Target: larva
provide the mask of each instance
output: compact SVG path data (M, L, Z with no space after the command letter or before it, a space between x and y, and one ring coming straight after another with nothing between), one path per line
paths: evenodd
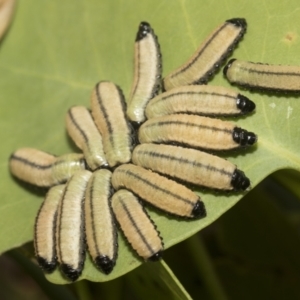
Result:
M0 3L0 40L4 34L9 26L11 22L15 8L16 1L14 0L1 0Z
M133 163L140 166L174 178L183 181L197 185L222 190L244 190L248 188L250 184L249 180L242 171L238 170L236 166L230 162L222 158L196 150L184 148L176 146L167 145L145 144L140 144L134 150L132 156Z
M204 204L197 195L187 188L182 185L141 167L130 164L124 164L115 169L112 176L112 184L115 189L125 188L131 191L147 202L160 209L174 215L189 218L197 218L204 217L206 214Z
M210 116L231 116L247 114L255 110L255 103L246 97L228 88L219 86L201 85L191 85L187 86L181 86L170 90L170 91L160 94L151 100L146 107L145 113L148 119L171 114L183 113Z
M92 114L98 129L102 134L104 151L108 162L111 167L113 167L120 164L129 162L131 157L132 140L131 139L131 131L125 117L125 102L123 94L120 88L111 82L104 81L97 84L92 94L91 103Z
M112 198L112 207L116 218L126 238L138 255L146 260L155 261L161 258L163 247L162 240L154 224L135 195L128 191L123 189L121 189L115 193Z
M38 262L41 267L45 272L49 273L53 272L56 266L57 262L55 244L55 238L56 222L58 207L65 189L65 185L58 185L51 188L48 192L44 200L41 205L35 221L34 232L34 240L35 254Z
M80 149L83 151L87 163L91 170L94 170L100 167L107 166L107 163L103 149L102 138L98 130L95 125L91 115L89 111L86 107L82 106L74 106L69 109L66 116L66 124L67 132L78 147Z
M197 148L208 150L228 150L252 145L256 143L257 137L254 133L250 132L238 127L234 123L217 119L194 115L180 114L176 114L172 115L168 115L151 119L145 122L139 129L138 136L140 143L174 143L188 147Z
M224 59L232 52L234 48L244 35L247 26L246 19L238 18L228 20L217 28L211 34L200 46L189 60L183 65L164 78L163 83L164 89L167 90L180 86L196 84L202 84L207 82L210 76L217 70Z
M294 92L300 92L300 66L293 66L273 65L258 63L249 62L233 59L231 59L224 68L223 72L229 82L237 85L252 89L271 90L275 91Z
M57 240L56 244L58 261L61 265L60 268L67 278L73 281L77 280L81 273L83 268L85 253L84 217L84 200L87 184L92 174L91 171L83 170L75 173L68 182L63 196L59 206L57 221L57 228L56 236Z
M140 22L139 29L136 37L135 46L135 56L134 61L135 65L134 78L128 103L127 114L129 120L139 123L143 122L145 119L144 110L147 102L157 94L161 86L161 80L162 66L160 48L156 35L148 22Z
M16 177L21 180L34 185L42 187L50 187L54 185L66 182L76 171L85 169L85 161L82 154L74 154L76 153L67 154L57 157L42 151L32 148L21 148L17 150L10 156L9 165L11 173Z
M117 255L117 235L115 223L111 207L111 197L112 191L111 182L111 171L104 169L94 172L87 186L85 204L85 225L87 245L90 254L94 262L105 274L109 274L114 267Z

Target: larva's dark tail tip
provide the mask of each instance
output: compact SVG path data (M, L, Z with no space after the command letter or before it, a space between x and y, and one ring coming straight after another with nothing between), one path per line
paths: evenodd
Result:
M136 42L137 42L141 40L145 37L147 36L147 34L151 32L151 27L149 23L144 21L140 23L136 38Z
M193 218L201 218L206 217L206 210L205 206L203 202L199 200L200 201L197 201L193 209L191 214Z
M80 269L75 269L70 266L71 265L65 264L61 264L60 269L61 267L61 270L68 279L72 281L76 281L79 277L81 274L82 270Z
M159 251L147 259L149 261L154 262L158 261L162 258L163 250L161 250Z
M239 108L240 109L242 113L249 113L255 110L256 106L255 103L245 96L240 94L238 94L237 99L237 108Z
M238 169L236 169L233 174L232 177L231 183L232 187L236 190L246 190L250 185L250 179L245 176L244 172Z
M232 24L233 24L238 27L245 28L247 27L247 24L246 19L242 18L235 18L231 19L225 21Z
M108 256L102 255L101 256L97 256L95 260L96 265L107 275L112 272L113 269L115 265L115 261L111 259Z
M257 143L258 138L256 134L252 132L248 132L247 140L247 144L250 145L255 145L253 144Z
M228 62L223 69L223 72L224 76L227 76L227 72L229 68L230 68L232 64L236 59L234 58L228 61Z
M50 262L44 258L40 256L37 256L36 258L39 265L43 270L44 272L48 273L52 273L55 269L57 264L56 260L50 261Z

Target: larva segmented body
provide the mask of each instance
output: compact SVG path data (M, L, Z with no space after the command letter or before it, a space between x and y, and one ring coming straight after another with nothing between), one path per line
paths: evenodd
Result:
M238 127L234 123L217 119L194 115L180 114L174 114L151 119L145 122L139 129L138 136L140 143L157 143L170 144L174 143L183 146L208 150L229 150L241 147L251 146L257 142L257 136L253 133Z
M233 50L236 45L242 38L246 30L247 25L245 19L241 18L237 18L228 20L217 28L211 34L200 46L189 60L183 65L164 78L163 85L165 90L169 90L176 87L185 85L200 84L206 83L210 77L219 67L222 62Z
M158 208L169 213L180 217L191 218L197 218L204 217L206 214L204 204L196 194L184 186L174 181L168 179L144 168L130 164L125 164L115 169L112 176L112 184L115 189L125 188L131 191L145 201Z
M55 240L56 222L59 204L62 198L66 185L58 185L51 188L48 192L43 202L42 203L36 218L34 230L34 240L35 254L38 262L41 267L45 272L49 273L53 272L57 264Z
M114 218L111 207L111 198L112 194L111 179L111 171L103 169L95 171L89 181L86 191L85 208L85 227L88 250L92 257L94 262L105 274L109 274L112 270L115 264L117 256L117 235Z
M19 179L28 183L41 187L49 187L66 182L76 171L86 169L85 161L83 155L74 153L66 154L58 157L33 148L20 148L13 153L10 157L9 166L12 174Z
M135 195L128 191L123 189L121 189L115 193L112 198L112 207L117 220L126 238L133 248L143 259L153 261L160 259L163 249L162 239L159 235L154 224Z
M295 92L300 92L300 66L294 66L274 65L250 62L233 59L231 59L224 68L223 72L226 77L231 83L248 88L253 89L272 91Z
M135 65L134 78L128 103L127 113L128 119L139 124L145 120L145 116L144 112L146 105L150 99L157 95L161 85L161 80L162 66L160 48L157 38L149 23L145 22L141 22L137 35L135 45L135 60L134 58Z
M215 189L226 190L244 190L248 188L250 184L249 180L242 171L238 170L236 166L230 162L217 156L213 155L197 150L168 145L143 144L137 146L133 152L132 159L133 163L140 166L177 179L190 183Z
M160 94L151 100L149 102L146 108L145 113L148 119L166 115L182 113L210 116L234 116L246 114L255 110L255 103L246 97L228 88L219 86L201 85L190 85L188 86L182 86L172 89L167 92Z
M97 84L92 94L91 103L92 114L94 118L97 127L101 133L103 140L103 146L106 158L110 167L113 167L120 164L129 162L131 157L132 140L130 128L125 116L125 102L123 94L120 88L111 82L104 81Z
M60 203L59 207L57 220L56 243L57 255L61 270L67 278L73 281L77 280L81 273L83 268L85 256L85 245L84 222L84 201L87 184L92 174L91 171L83 170L75 173L67 183L64 194Z
M82 106L74 106L68 110L66 117L66 125L67 131L70 136L75 143L83 152L85 156L87 163L91 170L94 170L100 167L107 166L107 162L104 153L102 143L102 138L100 134L95 125L91 115L89 111L86 107Z

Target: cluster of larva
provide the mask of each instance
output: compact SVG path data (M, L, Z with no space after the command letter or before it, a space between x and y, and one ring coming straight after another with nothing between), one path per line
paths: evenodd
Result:
M154 223L145 210L143 203L147 203L174 216L189 219L198 219L206 216L205 206L199 196L181 183L183 182L223 191L245 190L250 186L250 182L243 172L227 160L203 151L214 151L234 149L254 145L257 139L256 135L229 122L211 117L244 115L255 110L255 104L247 98L228 88L194 84L205 83L242 37L246 29L245 19L233 19L225 22L210 35L186 64L163 79L165 93L158 94L162 84L161 72L162 68L160 48L152 28L145 21L140 24L135 43L135 71L133 84L127 106L121 89L111 82L102 81L95 86L91 98L91 111L84 106L76 106L69 109L66 116L66 127L68 133L83 154L69 154L58 157L30 148L22 148L11 154L10 169L14 176L33 185L50 188L36 217L34 240L36 255L39 264L47 272L52 272L59 261L62 273L73 282L82 273L86 245L95 265L107 275L112 271L117 257L117 236L116 223L118 223L130 245L142 259L155 261L160 258L163 250L163 243Z

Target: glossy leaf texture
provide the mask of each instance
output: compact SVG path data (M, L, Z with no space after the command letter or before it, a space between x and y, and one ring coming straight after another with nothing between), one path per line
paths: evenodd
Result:
M258 62L295 65L299 64L300 45L299 40L299 4L295 1L276 2L272 1L238 1L228 0L201 2L195 0L185 1L114 1L81 0L49 1L29 0L19 2L13 24L0 46L0 105L1 145L0 220L0 252L20 245L32 239L34 219L43 197L43 193L37 192L22 185L10 176L8 168L8 158L15 149L22 147L33 147L58 155L77 150L65 133L64 116L71 105L89 105L90 94L95 84L101 80L110 80L121 86L125 95L129 94L133 73L133 46L138 25L144 20L150 23L158 36L162 51L164 76L180 65L192 54L201 42L211 31L225 20L238 17L246 18L248 25L247 33L232 57ZM250 116L234 119L240 126L258 134L258 144L251 150L221 154L244 171L250 179L253 187L272 172L285 168L300 169L298 116L300 101L297 96L273 95L242 91L257 104L256 112ZM153 210L149 210L163 238L167 248L185 239L210 224L239 201L244 193L234 194L214 193L207 190L198 190L207 208L207 217L201 220L193 221L178 220ZM86 260L85 268L81 278L96 281L110 280L128 272L143 262L135 256L120 234L119 243L119 255L115 269L109 276L104 275L95 268L90 259ZM220 71L208 84L230 86ZM57 270L48 279L56 283L67 283Z

